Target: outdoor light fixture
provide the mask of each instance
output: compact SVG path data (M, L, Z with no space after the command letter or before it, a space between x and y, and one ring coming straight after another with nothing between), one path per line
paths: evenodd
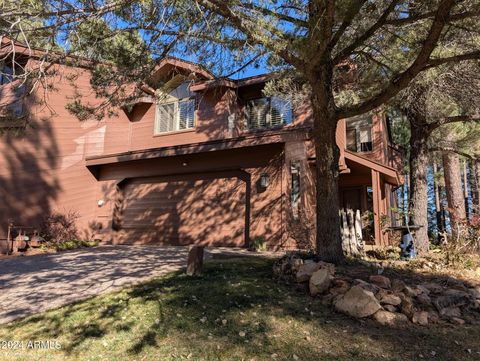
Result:
M183 168L184 167L188 166L188 161L187 163L186 161L182 163Z
M261 175L260 179L260 183L261 187L266 188L268 187L269 183L269 175L265 173Z
M97 203L98 207L102 207L105 203L106 202L102 199L98 200Z

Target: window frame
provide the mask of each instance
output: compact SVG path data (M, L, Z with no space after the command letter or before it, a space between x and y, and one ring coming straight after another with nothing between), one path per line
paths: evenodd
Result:
M195 96L191 97L160 102L155 103L155 110L154 129L153 136L160 136L177 133L187 132L194 131L196 127L197 123L197 100ZM159 131L159 125L160 120L158 107L174 104L175 124L176 129L162 132L163 131ZM187 127L183 129L179 129L180 123L180 104L187 102L193 102L193 121L191 127Z
M288 99L277 96L272 96L268 97L265 96L261 97L256 97L247 99L245 105L245 109L246 127L248 131L262 131L280 128L290 125L294 123L295 115L295 111L291 99ZM289 105L290 119L289 123L282 119L281 123L272 125L272 117L271 112L272 106L272 102L275 98L279 99L283 101ZM260 121L257 122L258 126L252 126L252 120L251 122L250 112L251 102L261 101L265 99L268 101L268 106L269 110L266 116L265 123L264 121L265 126L261 126L262 122Z
M356 153L370 153L374 151L374 143L373 124L367 124L358 124L354 126L349 126L347 125L345 133L345 148L350 151ZM348 146L348 135L349 131L355 131L355 150L349 149ZM361 131L365 131L369 132L369 137L370 141L368 142L361 142ZM367 144L370 143L372 148L369 150L362 150L362 144Z

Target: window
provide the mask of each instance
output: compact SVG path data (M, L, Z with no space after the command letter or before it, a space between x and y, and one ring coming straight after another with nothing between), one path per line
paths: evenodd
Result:
M363 152L368 152L373 150L372 140L371 127L372 126L364 126L359 129L359 137L360 151Z
M355 152L357 152L356 129L347 129L346 134L346 145L348 150Z
M294 219L298 219L299 212L300 194L300 163L297 161L292 161L291 166L291 201L292 211Z
M360 119L347 119L346 140L346 148L351 151L356 152L369 152L373 150L372 133L372 127L371 118L365 119L360 118Z
M247 102L247 120L249 129L261 129L274 127L292 123L293 113L290 101L277 97L266 97L264 98L254 99Z
M193 129L195 124L195 99L188 98L173 102L157 105L155 124L155 134L179 131L189 129Z

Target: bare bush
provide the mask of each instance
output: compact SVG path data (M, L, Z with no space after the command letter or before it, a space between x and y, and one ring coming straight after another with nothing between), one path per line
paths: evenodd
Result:
M79 239L79 232L77 228L76 223L79 217L78 213L74 211L69 211L65 213L55 212L45 217L44 221L42 222L41 233L42 237L48 242L60 243L63 242L77 240Z

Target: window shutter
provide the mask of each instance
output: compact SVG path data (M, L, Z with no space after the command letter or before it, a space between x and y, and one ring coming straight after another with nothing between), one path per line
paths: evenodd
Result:
M156 129L156 133L162 133L171 131L175 130L175 106L174 102L169 104L159 104L157 107L157 116Z
M179 102L178 105L179 126L179 130L193 128L194 126L195 105L195 101L194 99L190 99L188 100Z

